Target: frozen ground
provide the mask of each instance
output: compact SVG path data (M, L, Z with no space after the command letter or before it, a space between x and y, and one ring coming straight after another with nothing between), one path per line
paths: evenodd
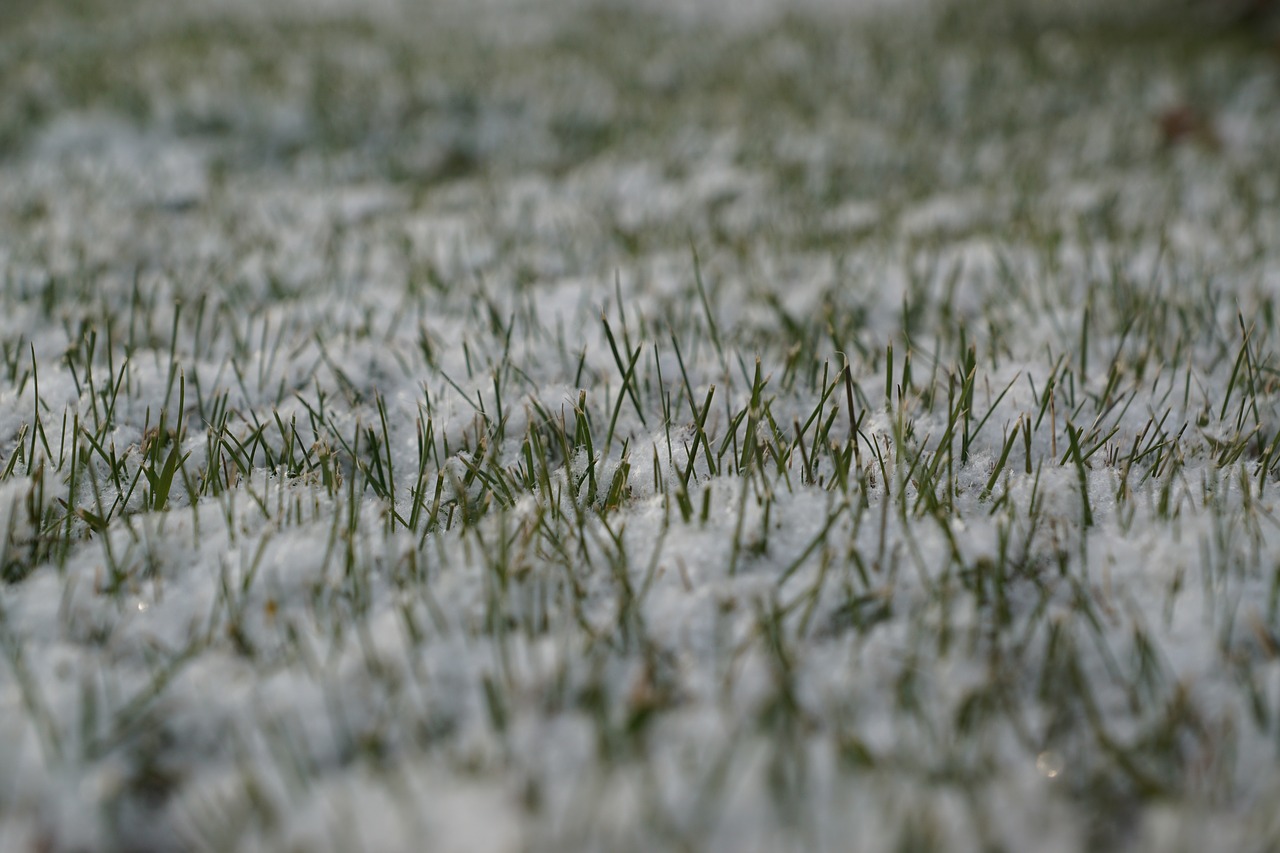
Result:
M729 2L302 0L59 2L0 11L0 850L861 851L1273 850L1280 845L1280 357L1280 69L1274 37L1222 24L1224 4L948 3Z

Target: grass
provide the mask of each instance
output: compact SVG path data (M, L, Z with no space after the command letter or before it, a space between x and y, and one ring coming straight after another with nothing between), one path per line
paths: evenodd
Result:
M204 13L139 1L108 21L94 2L32 7L0 37L0 293L0 704L0 840L41 849L1028 849L1268 849L1280 842L1275 816L1280 585L1275 497L1280 448L1276 303L1276 60L1262 39L1160 15L1117 21L1025 6L950 5L923 19L784 16L766 27L707 27L605 6L542 15L551 25L521 38L462 12ZM1160 116L1183 107L1204 115L1213 135L1170 138Z

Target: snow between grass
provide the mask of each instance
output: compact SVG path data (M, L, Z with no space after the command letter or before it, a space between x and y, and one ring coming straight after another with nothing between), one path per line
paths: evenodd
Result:
M0 232L0 850L1265 850L1279 842L1280 665L1276 315L1278 65L1246 34L1192 32L1164 14L1120 26L1103 14L998 4L852 10L827 4L512 3L484 16L393 4L157 5L141 0L115 18L76 4L30 10L1 42ZM1187 101L1210 118L1218 142L1162 139L1159 112Z

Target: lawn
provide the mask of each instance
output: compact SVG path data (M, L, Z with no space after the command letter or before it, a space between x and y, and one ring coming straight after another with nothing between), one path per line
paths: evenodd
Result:
M49 0L0 10L0 850L597 851L1267 851L1280 845L1280 41L1266 23L1230 21L1226 4L950 0L845 4L820 0L270 0Z

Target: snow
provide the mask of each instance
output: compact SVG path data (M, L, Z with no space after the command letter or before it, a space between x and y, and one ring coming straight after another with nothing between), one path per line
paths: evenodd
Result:
M616 850L1237 849L1275 842L1276 826L1276 487L1252 441L1238 464L1213 460L1256 423L1265 449L1280 411L1270 355L1277 241L1274 73L1171 67L1133 85L1144 111L1178 99L1190 79L1225 86L1219 150L1161 150L1152 128L1129 134L1106 109L1071 117L1029 158L1023 114L1007 134L958 130L983 104L983 76L1030 60L958 52L885 78L884 105L839 102L807 117L742 86L794 76L838 94L875 61L811 68L807 51L829 30L851 44L896 15L898 38L935 38L924 3L760 0L440 3L437 29L406 3L142 3L127 17L228 50L206 80L145 45L144 109L63 98L0 159L0 471L0 641L0 850ZM786 444L847 362L857 388L863 485L840 492L829 446ZM706 442L736 459L758 357L770 404L751 421L782 454L746 477L711 470L690 412L712 393ZM161 509L145 476L117 498L105 451L139 472L162 410L180 421L184 471ZM547 477L502 504L474 471L523 467L526 435L546 442ZM961 343L975 347L972 438L948 433L948 399L964 383ZM298 27L296 56L218 36L218 27ZM1056 75L1090 72L1069 27L1036 42ZM73 484L62 465L96 428L116 381L122 389L101 447ZM55 11L23 31L65 51L98 49ZM899 122L923 98L952 137L934 145ZM953 490L935 512L917 451L937 459ZM669 52L593 42L613 19ZM349 40L333 61L349 91L317 89L318 53ZM587 416L599 459L551 441ZM406 529L420 489L426 513L439 482L442 524ZM353 466L351 449L396 477L389 497ZM840 407L827 444L850 433L842 382L815 420ZM631 475L617 508L603 509L626 443ZM1067 429L1101 444L1087 466L1071 462ZM641 406L629 399L618 363L635 353ZM694 453L687 520L674 496ZM356 133L315 102L351 109ZM1129 468L1110 459L1160 445ZM573 485L594 473L595 503ZM574 135L623 128L600 144Z

